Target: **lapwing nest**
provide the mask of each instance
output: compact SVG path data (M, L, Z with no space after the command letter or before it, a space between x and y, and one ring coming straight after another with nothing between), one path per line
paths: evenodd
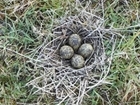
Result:
M111 32L104 29L103 24L103 19L95 15L90 15L87 13L82 13L82 15L80 14L76 16L70 16L61 20L59 24L55 25L52 31L53 37L49 42L49 36L44 43L40 46L39 52L36 59L41 62L37 63L39 62L34 63L36 73L33 80L28 83L28 85L32 85L33 87L37 89L36 94L44 94L50 95L54 97L56 103L60 105L61 103L65 102L65 105L82 105L83 100L84 98L89 96L88 93L89 92L93 89L103 84L109 84L109 83L106 79L108 75L110 69L115 43L116 38L115 34ZM70 66L70 61L68 60L62 60L59 54L59 48L63 45L67 44L67 39L70 34L76 34L80 35L83 41L83 43L89 43L93 46L94 50L94 51L90 57L85 61L85 65L83 68L79 69L75 69Z

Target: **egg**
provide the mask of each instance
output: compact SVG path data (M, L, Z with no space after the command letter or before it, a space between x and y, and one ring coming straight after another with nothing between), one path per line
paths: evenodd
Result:
M72 48L76 51L79 47L80 46L82 41L81 37L77 34L73 34L69 37L68 42L71 47L74 47Z
M83 67L84 67L85 60L84 59L81 55L75 54L74 55L71 59L71 64L73 68L79 69Z
M60 50L60 54L61 58L66 59L70 59L74 54L74 52L73 48L67 45L65 45L61 47Z
M92 53L93 52L93 48L91 44L87 43L83 44L82 44L79 49L78 52L78 53L84 57L85 58L89 57Z

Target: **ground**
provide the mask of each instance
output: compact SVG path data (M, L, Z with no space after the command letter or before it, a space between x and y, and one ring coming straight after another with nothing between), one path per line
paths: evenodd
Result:
M26 84L39 74L34 74L34 70L29 60L37 60L34 55L39 46L42 45L46 38L48 42L51 41L51 37L54 35L51 35L53 27L64 17L69 16L73 16L79 14L75 9L83 11L85 8L82 7L90 6L88 7L96 10L92 13L99 16L103 19L103 29L106 31L112 32L117 34L117 38L115 46L113 50L113 55L111 66L109 70L109 74L106 76L106 80L112 84L104 84L93 89L88 93L89 97L82 100L83 105L122 105L138 105L140 102L140 0L100 0L101 1L96 0L86 1L82 0L80 5L78 0L4 0L0 1L0 105L26 105L30 104L35 105L35 104L42 105L55 105L55 97L51 97L47 94L40 95L35 93L37 89L30 87ZM111 50L108 50L107 54L109 54ZM79 7L75 7L78 5Z

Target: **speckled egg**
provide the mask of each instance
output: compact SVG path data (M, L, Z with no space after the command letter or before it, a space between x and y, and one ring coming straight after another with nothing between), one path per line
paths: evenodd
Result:
M93 48L91 44L87 43L83 44L82 44L79 49L78 52L78 53L84 57L85 58L89 57L92 53L93 52Z
M71 64L73 68L79 69L83 67L84 67L85 60L84 59L81 55L75 54L74 55L71 59Z
M80 36L76 34L73 34L69 37L68 42L71 47L73 47L74 50L77 50L81 44L82 40Z
M61 47L60 50L60 54L61 58L66 59L70 59L74 54L74 52L73 48L67 45L65 45Z

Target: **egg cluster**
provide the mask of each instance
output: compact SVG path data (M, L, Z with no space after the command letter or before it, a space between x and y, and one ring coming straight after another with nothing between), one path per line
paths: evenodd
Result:
M82 43L82 39L79 35L75 34L72 34L68 39L68 45L63 45L60 49L60 55L62 59L70 59L71 61L72 68L73 67L77 69L84 67L85 61L92 53L93 52L93 48L91 44L87 43L82 44L83 42Z

